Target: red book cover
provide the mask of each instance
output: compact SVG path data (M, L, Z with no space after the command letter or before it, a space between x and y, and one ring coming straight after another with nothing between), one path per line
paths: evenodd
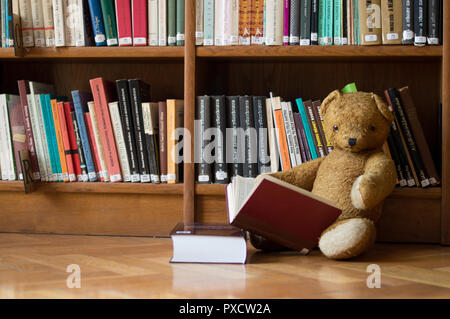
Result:
M33 174L33 179L38 180L40 179L39 169L33 134L30 113L29 107L28 105L27 94L29 94L29 88L28 81L24 80L19 80L18 85L20 97L20 101L23 115L25 129L26 141L27 148L29 152L30 156L30 160Z
M122 181L121 171L119 163L118 156L109 111L108 104L113 96L114 92L114 88L112 83L106 81L102 78L90 79L90 84L94 101L95 113L98 123L98 127L108 172L109 172L111 182L117 182Z
M66 125L67 130L69 139L70 147L69 152L71 152L74 169L76 176L77 177L82 175L82 173L79 155L78 153L76 140L74 130L73 123L71 119L71 103L69 102L64 102L64 109Z
M133 46L146 46L147 44L148 33L147 20L147 0L132 0L132 19L133 41Z
M7 107L8 108L10 127L11 131L11 135L13 146L14 157L16 165L16 170L20 179L23 179L21 166L19 154L19 151L23 150L27 150L26 138L24 124L24 119L22 111L21 102L19 96L13 95L9 95L9 99Z
M57 102L57 110L59 119L62 138L63 145L64 149L64 153L66 158L66 163L70 182L75 181L77 177L74 166L72 153L71 150L71 146L66 122L64 106L64 102Z
M100 175L101 168L97 145L95 139L92 123L92 121L89 113L84 113L85 121L90 144L91 145L93 154L94 154L93 158L95 169L96 172L99 178L103 183L104 178L101 173Z
M117 27L119 42L119 46L129 46L133 45L132 32L131 5L129 0L115 0L116 17L117 23ZM146 15L148 11L144 11Z
M337 220L342 211L333 203L310 192L270 176L266 176L257 183L242 206L238 211L230 211L230 207L234 207L233 196L236 191L242 193L235 184L229 184L226 190L227 202L231 225L263 236L281 245L295 250L312 249L317 246L319 238L324 230Z

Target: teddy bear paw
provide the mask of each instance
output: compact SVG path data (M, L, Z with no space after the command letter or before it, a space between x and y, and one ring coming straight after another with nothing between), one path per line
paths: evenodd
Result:
M364 202L363 197L361 193L361 189L360 186L362 181L364 177L364 175L362 175L357 178L353 184L351 191L351 201L353 206L358 209L363 210L367 208Z
M333 225L323 233L319 241L319 247L323 254L329 258L334 259L345 259L357 256L369 248L374 241L376 232L373 222L364 218L353 218L340 221Z

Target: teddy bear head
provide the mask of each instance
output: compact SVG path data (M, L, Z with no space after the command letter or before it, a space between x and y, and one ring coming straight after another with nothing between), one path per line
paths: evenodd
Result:
M384 101L376 94L363 92L343 93L335 89L322 103L320 109L324 122L325 133L329 139L333 147L354 153L369 150L380 148L387 139L394 116Z

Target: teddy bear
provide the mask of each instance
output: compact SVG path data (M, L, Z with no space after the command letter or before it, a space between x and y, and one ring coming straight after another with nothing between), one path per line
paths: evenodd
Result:
M376 94L363 92L345 93L335 90L322 102L320 109L324 122L325 133L335 149L326 156L302 164L285 171L269 174L277 178L294 185L310 191L315 194L332 201L341 209L342 213L335 222L322 233L318 245L322 253L330 259L348 259L359 255L365 251L374 243L376 235L375 224L382 212L383 201L394 189L396 182L396 173L394 163L381 149L389 134L391 125L394 118L393 114L384 101ZM265 250L278 250L280 246L257 235L251 234L251 242L257 248Z

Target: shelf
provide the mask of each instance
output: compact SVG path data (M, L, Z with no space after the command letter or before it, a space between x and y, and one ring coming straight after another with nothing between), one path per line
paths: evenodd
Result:
M381 59L396 58L441 58L443 50L441 46L427 46L423 47L407 46L200 46L196 48L197 57L214 58L277 58L284 57L314 59L329 59L327 58L340 59L377 58Z
M14 48L0 48L0 59L84 59L120 59L133 58L138 59L157 58L161 58L165 59L170 58L184 58L184 47L171 47L167 46L163 47L134 47L131 46L127 47L72 47L50 48L32 48L24 51L24 57L18 57L14 56Z

